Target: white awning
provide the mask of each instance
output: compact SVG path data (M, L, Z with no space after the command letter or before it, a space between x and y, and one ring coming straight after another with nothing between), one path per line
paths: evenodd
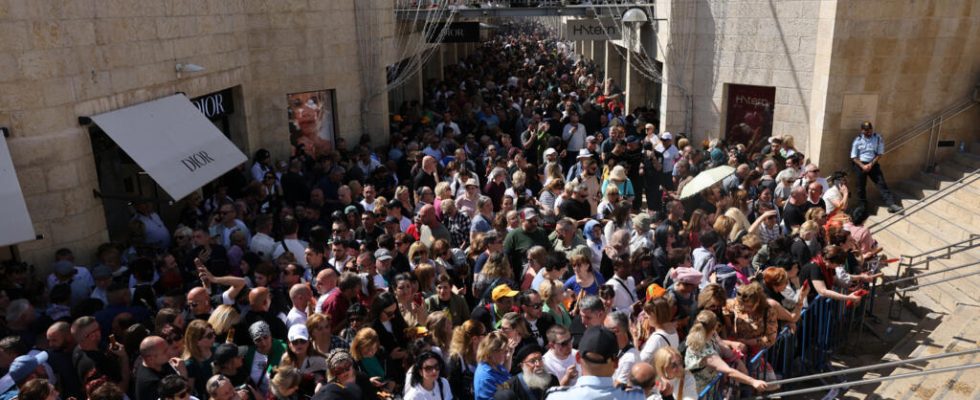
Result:
M90 117L114 141L175 200L179 200L204 185L247 160L246 156L181 93L156 100Z
M6 141L0 136L0 205L0 242L0 246L9 245L32 240L36 238L34 229L11 157Z

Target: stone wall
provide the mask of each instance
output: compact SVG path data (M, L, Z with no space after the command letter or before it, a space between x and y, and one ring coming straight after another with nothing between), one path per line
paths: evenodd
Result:
M238 119L232 121L235 142L248 154L260 147L268 147L276 157L285 157L288 150L287 93L326 89L337 89L338 134L354 144L365 130L378 142L384 138L387 108L384 94L371 99L369 117L361 118L362 89L355 24L355 0L296 0L271 2L256 0L0 0L0 126L10 127L11 137L7 139L36 231L45 238L17 246L23 259L45 271L58 247L72 248L81 263L91 262L95 247L108 239L102 202L92 195L98 184L88 131L77 123L77 117L98 114L184 91L189 98L235 86ZM389 1L372 0L366 9L384 14L371 34L376 45L370 48L381 66L390 63L393 31ZM177 75L175 63L193 63L206 67L206 71ZM384 80L383 66L367 79Z
M858 127L842 127L843 98L851 93L877 96L876 128L886 139L886 146L906 129L945 109L950 105L970 95L980 80L980 5L974 0L935 0L907 2L877 0L856 2L839 2L836 6L836 23L833 36L833 56L829 64L826 112L822 117L821 163L836 168L848 166L849 147ZM891 183L906 178L926 165L927 132L913 142L886 155L882 161ZM940 139L972 142L980 139L980 110L975 108L946 123ZM951 149L941 149L938 156L950 155Z
M668 51L675 49L686 59L682 85L693 97L689 103L693 105L690 128L696 139L702 139L723 136L726 106L726 84L738 84L776 87L772 134L777 135L793 135L801 152L809 153L811 149L808 143L809 123L808 118L811 106L810 91L812 86L820 1L807 0L761 1L700 0L690 1L680 0L671 2L675 22L693 23L693 28L679 28L672 30L674 46L668 46Z

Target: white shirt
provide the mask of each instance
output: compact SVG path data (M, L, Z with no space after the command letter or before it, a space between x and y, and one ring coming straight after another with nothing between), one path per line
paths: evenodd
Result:
M369 202L365 199L363 199L359 202L365 210L366 211L373 212L375 207L374 206L374 202Z
M307 270L309 267L305 255L305 250L308 245L307 242L297 239L286 238L281 242L285 247L285 248L277 243L272 255L273 260L284 254L287 249L293 254L298 264Z
M659 329L652 333L645 343L641 352L640 353L640 360L652 364L653 362L653 356L656 351L661 348L670 346L676 348L679 346L679 337L676 332L670 333Z
M613 375L613 379L618 382L623 383L629 382L630 371L636 362L638 362L640 358L640 354L635 347L631 347L628 351L620 355L617 367Z
M259 255L264 261L272 261L272 255L276 247L276 243L274 239L265 233L257 232L252 238L249 244L249 250Z
M832 213L836 210L834 203L836 201L841 201L843 197L838 186L834 186L825 192L822 197L825 203L826 207L826 212L828 215Z
M637 302L635 280L631 275L624 280L623 279L615 275L605 283L613 286L615 295L613 303L613 311L629 311L633 303Z
M564 360L558 359L553 350L548 350L542 357L544 366L547 371L560 379L564 376L566 371L570 366L575 365L581 375L580 367L576 366L576 360L577 349L572 349L568 357ZM568 383L572 386L575 382L574 380Z
M453 398L447 379L439 377L439 382L435 383L432 391L427 390L420 384L412 386L405 392L404 400L452 400Z
M268 379L264 378L268 365L268 356L265 355L256 351L254 354L253 362L251 366L249 376L252 382L261 382L263 383L256 388L261 391L268 389Z
M670 173L673 171L674 165L679 157L679 151L675 145L671 144L671 146L663 151L663 173Z
M441 137L445 136L445 131L447 128L453 131L454 136L461 136L461 130L456 122L450 122L447 124L444 122L440 122L436 127L436 133Z
M373 277L372 280L374 284L374 288L377 292L377 290L387 290L388 286L384 279L381 275L376 273ZM366 295L371 295L367 292L368 288L368 273L358 273L362 281L362 292Z
M305 325L307 320L307 313L294 307L290 309L290 310L286 317L286 322L287 327L297 324L301 324Z

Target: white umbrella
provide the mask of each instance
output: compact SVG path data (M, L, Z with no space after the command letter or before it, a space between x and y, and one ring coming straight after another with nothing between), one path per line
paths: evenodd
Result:
M711 187L736 172L734 167L723 165L701 172L684 186L679 198L684 199L696 195L702 191Z

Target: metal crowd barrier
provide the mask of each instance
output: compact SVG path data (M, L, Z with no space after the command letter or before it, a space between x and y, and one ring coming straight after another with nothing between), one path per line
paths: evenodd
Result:
M797 328L795 332L784 326L780 331L774 344L754 354L746 364L750 376L756 379L766 379L766 364L772 367L778 379L796 377L831 371L831 357L833 353L849 343L852 338L860 338L863 333L865 318L872 306L876 288L873 283L869 288L869 293L858 303L850 307L844 302L831 299L819 295L803 309ZM720 372L699 394L699 399L722 399L728 391L738 396L738 390L727 390L731 384ZM857 335L851 335L856 331Z

